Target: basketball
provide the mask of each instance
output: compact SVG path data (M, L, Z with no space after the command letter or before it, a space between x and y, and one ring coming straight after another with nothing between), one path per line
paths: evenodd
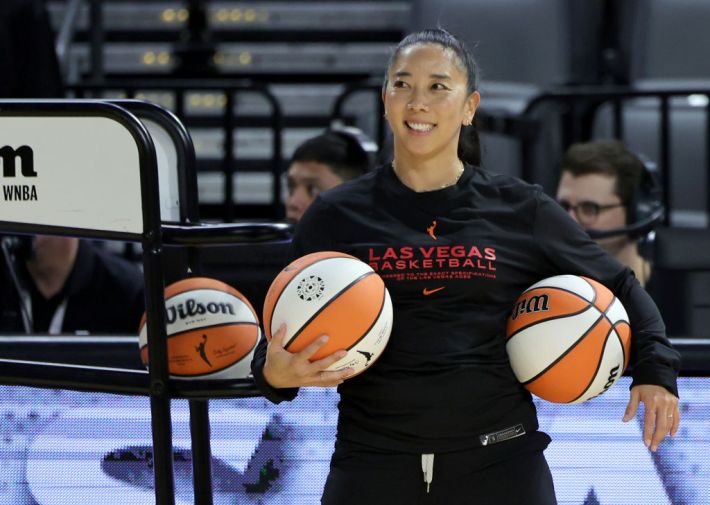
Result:
M515 375L525 388L540 398L557 403L579 403L598 396L610 388L623 373L629 361L631 331L626 311L621 303L608 288L589 278L572 275L559 275L539 281L523 292L517 300L508 319L506 349Z
M171 377L181 379L233 379L246 378L250 373L250 362L261 333L258 318L250 302L237 290L225 283L211 278L194 277L175 282L165 289L168 365ZM140 355L143 363L148 367L148 346L145 313L140 324L139 337Z
M265 335L269 339L285 322L284 348L291 352L299 352L322 335L329 335L329 340L310 360L315 361L325 357L340 349L349 351L346 356L330 366L327 370L339 370L350 366L358 374L370 367L384 350L392 329L393 317L391 299L382 279L369 265L352 256L338 252L327 251L309 254L297 259L282 270L273 281L265 297L263 317Z

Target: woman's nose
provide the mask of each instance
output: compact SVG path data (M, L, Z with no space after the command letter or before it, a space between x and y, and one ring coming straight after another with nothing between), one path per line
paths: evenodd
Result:
M421 100L415 99L411 101L410 101L407 105L408 110L415 111L419 110L424 111L428 111L429 108L427 104L426 104Z

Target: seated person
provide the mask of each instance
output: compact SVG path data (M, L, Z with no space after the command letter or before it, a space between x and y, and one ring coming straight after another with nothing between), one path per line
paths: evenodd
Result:
M634 271L640 283L644 286L649 282L651 275L651 263L640 254L638 244L640 235L650 230L630 230L636 218L632 209L646 171L643 161L616 139L573 144L563 156L561 164L561 175L556 196L558 201L570 214L601 246ZM595 232L604 232L599 238L595 237Z
M39 235L35 237L2 237L2 260L0 267L0 331L18 333L43 333L136 334L144 308L144 287L142 274L138 266L88 241L75 238Z
M371 153L377 147L357 128L331 129L304 142L295 149L287 171L288 193L285 203L287 220L296 224L318 194L367 172L371 166ZM289 242L236 245L228 247L205 248L201 253L203 267L202 274L222 280L239 290L253 305L258 316L262 316L263 302L271 282L287 263L290 246Z
M329 130L302 143L294 152L287 172L288 194L286 201L286 218L297 223L318 194L366 173L372 166L368 153L354 134L344 130Z

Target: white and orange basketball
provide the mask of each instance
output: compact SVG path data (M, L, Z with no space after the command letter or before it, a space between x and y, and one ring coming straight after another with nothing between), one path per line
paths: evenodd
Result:
M258 318L250 302L237 290L225 283L215 279L200 277L194 277L175 282L165 289L165 299L167 330L168 366L171 377L183 379L233 379L246 378L250 373L250 364L253 353L261 334ZM148 346L145 313L140 324L139 337L140 355L144 364L148 366Z
M338 252L327 251L308 254L294 261L282 270L273 281L267 293L264 304L263 322L265 335L269 340L282 324L286 323L285 349L291 352L298 352L323 335L328 335L329 341L310 360L315 361L343 348L349 352L346 356L329 367L329 371L352 367L359 374L372 365L384 349L392 330L393 314L390 296L380 276L367 264L352 256Z
M628 364L630 349L631 331L627 314L621 303L608 288L589 278L573 275L559 275L537 282L520 295L507 322L507 338L506 347L512 368L518 380L533 394L548 401L559 403L579 403L600 395L611 387L622 374Z

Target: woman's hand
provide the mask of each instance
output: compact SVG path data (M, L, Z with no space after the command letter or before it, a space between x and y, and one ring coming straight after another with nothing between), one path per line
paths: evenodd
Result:
M656 451L660 442L669 434L674 437L679 427L680 418L678 398L661 386L651 385L638 385L631 388L630 400L627 406L623 421L627 422L635 416L640 402L644 403L645 407L643 437L645 445L652 451Z
M266 359L263 371L264 377L273 388L286 388L306 386L333 387L341 383L355 371L351 368L335 371L325 370L334 363L346 356L347 351L339 350L324 358L313 362L309 360L328 340L328 336L321 336L301 351L293 354L283 348L283 339L287 328L283 324L272 338L267 347Z

